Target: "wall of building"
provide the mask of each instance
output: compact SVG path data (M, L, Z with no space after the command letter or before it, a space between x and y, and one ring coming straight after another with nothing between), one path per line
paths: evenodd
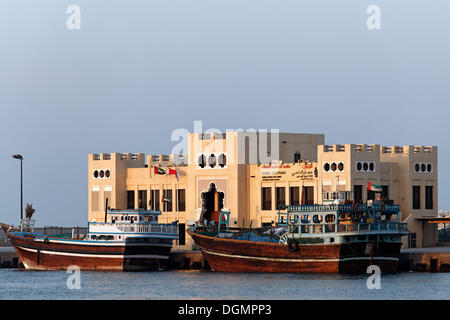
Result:
M146 157L142 154L89 154L88 175L88 203L89 221L104 221L104 198L110 194L109 208L127 209L127 191L134 191L134 208L139 208L139 191L146 191L147 199L146 204L149 209L152 190L159 190L159 198L163 198L163 190L172 190L172 211L165 211L160 199L154 199L159 202L162 213L160 222L176 222L189 224L199 219L202 211L202 193L207 192L212 185L224 195L223 207L231 212L230 221L232 226L259 227L265 224L275 222L277 217L277 187L280 195L284 195L284 204L291 204L290 188L298 188L298 202L305 204L308 199L316 203L322 203L322 193L326 191L354 191L356 186L361 186L362 202L367 200L367 182L388 187L388 197L401 206L402 214L401 219L408 222L411 231L416 233L416 247L433 244L437 238L432 225L426 225L416 218L437 215L437 147L383 147L379 145L352 144L338 145L324 145L324 135L310 134L280 134L266 138L260 133L235 131L224 134L188 134L188 154L183 156L169 155L150 155ZM421 186L421 209L412 209L412 186ZM433 209L425 209L425 186L433 186ZM153 173L156 167L177 169L178 179L173 175L161 175ZM262 154L273 156L272 145L278 145L279 158L260 163ZM180 189L185 190L185 211L177 208L177 193ZM271 201L270 208L263 208L262 188L269 188ZM95 177L94 173L109 170L109 177ZM417 164L425 164L425 172L415 170ZM183 248L189 249L191 244L189 236ZM98 204L94 202L96 195L100 199ZM257 147L252 146L253 141L257 141ZM296 158L295 154L300 154L302 159Z

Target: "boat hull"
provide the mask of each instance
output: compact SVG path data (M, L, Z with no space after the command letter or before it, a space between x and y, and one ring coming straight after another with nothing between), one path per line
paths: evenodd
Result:
M287 245L275 243L240 240L211 237L188 230L189 234L203 253L212 270L220 272L256 272L279 273L352 273L359 274L367 272L367 267L371 265L378 265L383 273L392 273L396 271L401 244L371 241L347 244L316 244L300 245L297 252L289 252Z
M25 269L32 270L65 270L70 266L76 265L82 270L123 271L133 271L162 270L167 269L172 242L172 240L161 241L158 243L143 243L127 241L122 243L116 242L106 243L102 242L66 239L60 238L49 238L48 241L41 238L25 237L9 234L9 238L17 253Z

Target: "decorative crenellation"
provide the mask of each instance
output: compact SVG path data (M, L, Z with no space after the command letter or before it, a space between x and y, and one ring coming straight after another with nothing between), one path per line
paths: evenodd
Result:
M373 144L368 144L370 145L364 144L356 144L355 147L355 151L360 152L374 152L378 150L377 146L379 145Z
M186 155L174 154L162 154L158 155L150 155L148 156L148 160L151 165L154 164L164 163L165 164L170 163L175 164L179 166L184 166L188 164L188 158Z
M345 145L336 144L334 145L324 145L323 147L323 151L326 152L345 152Z
M125 160L142 160L145 158L145 154L141 153L111 153L113 154L107 153L102 153L100 154L92 154L92 160L96 161L101 160L112 160L113 155L116 155L116 159Z
M201 140L211 140L226 139L226 133L222 133L212 132L210 133L199 133L198 135L198 139Z
M343 152L353 150L357 152L377 152L379 149L379 145L375 144L351 144L343 145L339 144L335 144L333 145L323 145L323 152Z
M385 154L404 153L408 153L410 149L415 154L423 154L421 153L428 154L432 154L435 148L436 147L430 146L382 146L381 148L381 152Z

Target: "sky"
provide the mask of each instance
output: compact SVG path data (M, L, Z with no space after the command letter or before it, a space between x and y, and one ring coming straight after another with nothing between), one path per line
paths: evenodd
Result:
M130 0L126 1L108 0L1 0L0 6L0 221L18 225L20 212L19 161L10 156L19 152L24 158L24 202L33 203L37 225L86 226L88 205L88 154L106 152L169 153L175 144L170 138L173 131L181 127L193 131L194 120L202 120L204 129L278 129L282 132L324 133L326 144L362 143L388 145L438 145L439 209L450 209L450 152L448 143L450 110L450 2L441 0L360 0L245 0ZM80 7L80 29L68 30L67 21L71 14L66 12L70 4ZM380 7L380 30L369 30L367 8L372 5Z

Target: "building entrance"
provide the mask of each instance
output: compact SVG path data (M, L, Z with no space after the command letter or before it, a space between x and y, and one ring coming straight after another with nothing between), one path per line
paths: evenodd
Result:
M208 224L212 221L217 224L219 220L220 210L224 207L223 203L224 197L224 193L217 190L215 184L211 183L207 192L202 192L201 196L202 202L202 207L201 220L203 223L206 219Z

